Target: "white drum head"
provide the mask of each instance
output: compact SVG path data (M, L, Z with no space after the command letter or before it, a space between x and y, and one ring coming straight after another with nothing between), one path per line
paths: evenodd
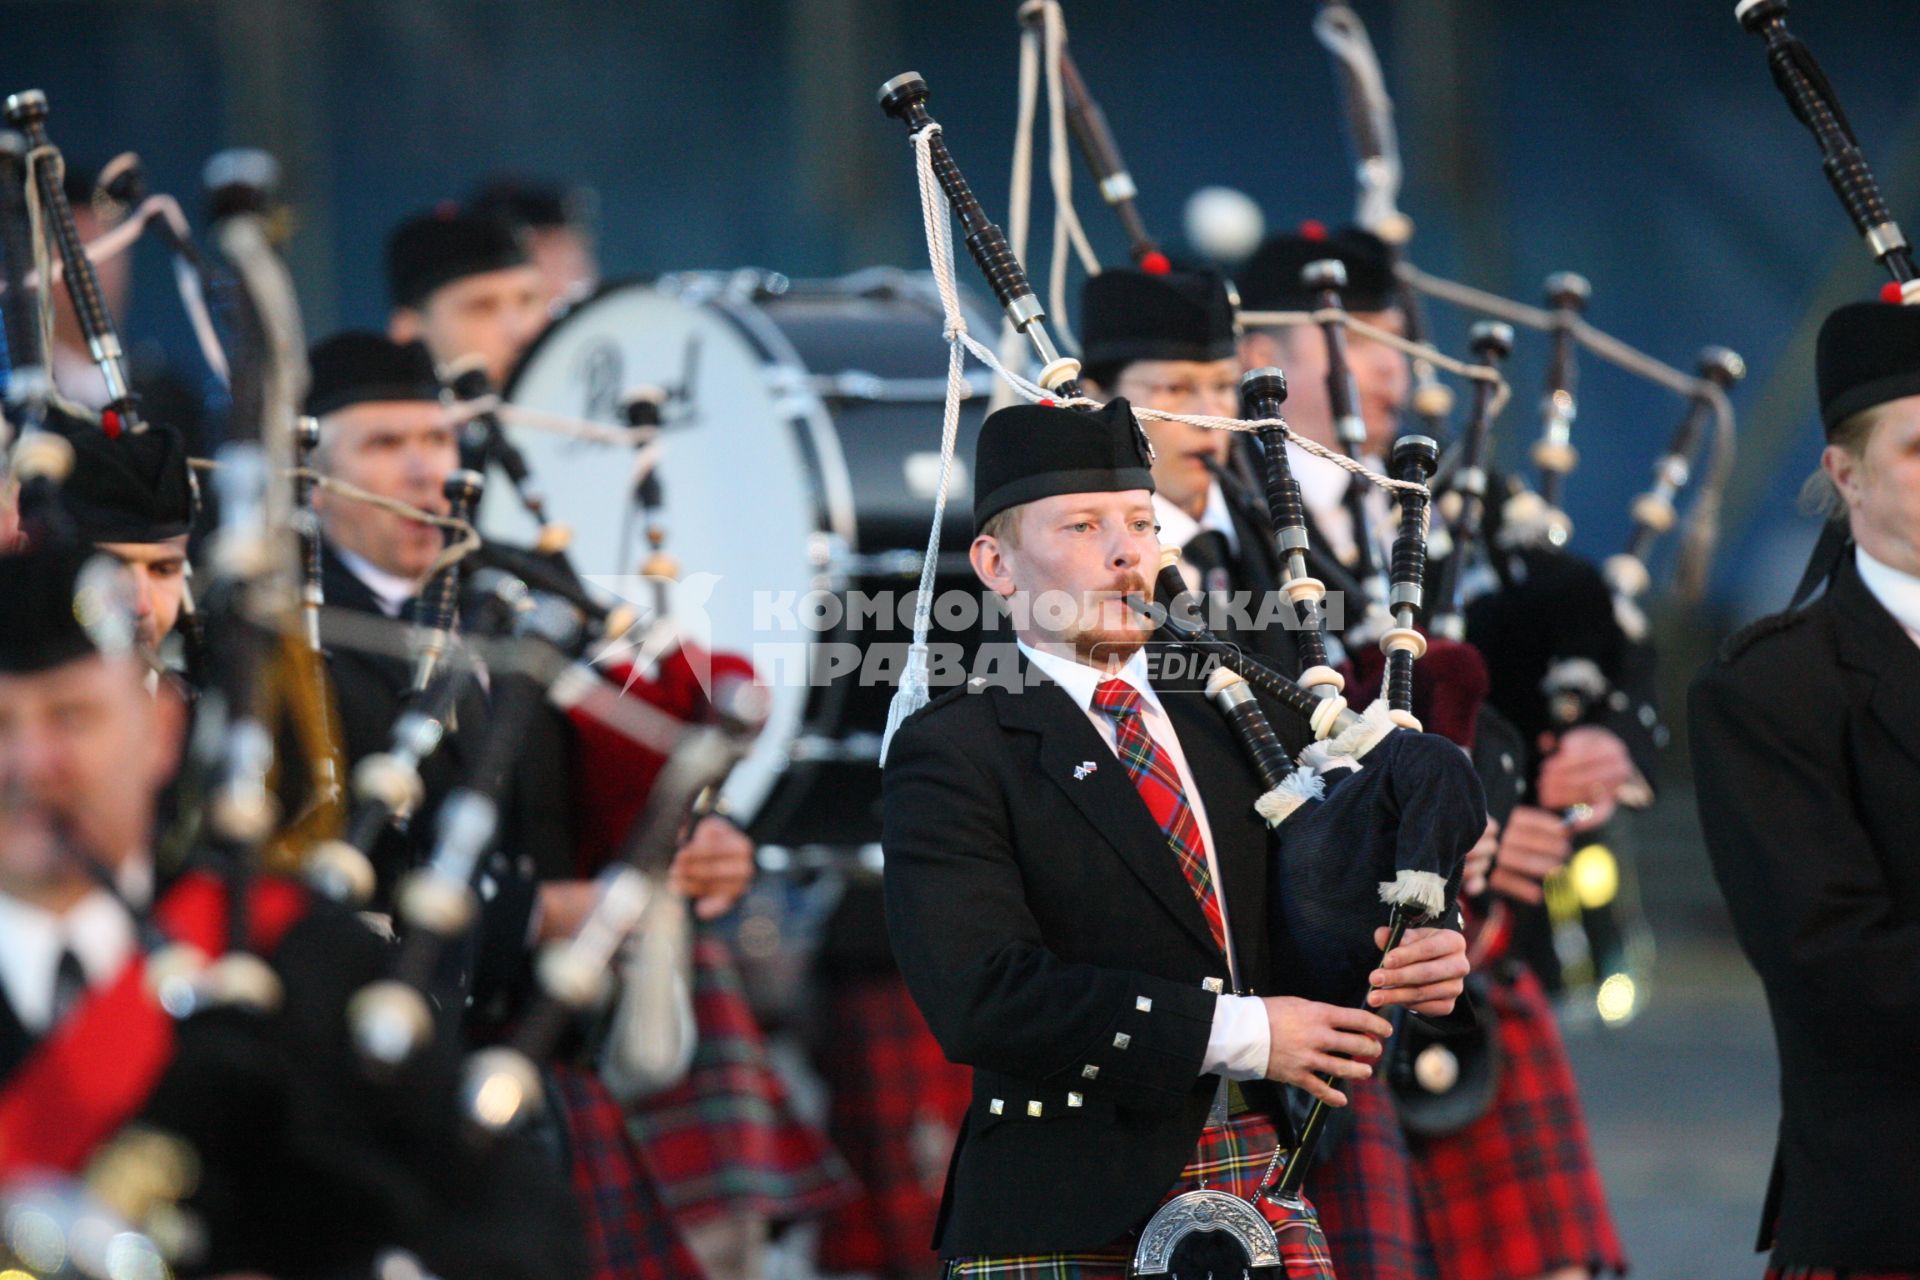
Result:
M673 390L658 461L668 535L665 549L681 566L681 579L671 590L673 618L685 639L709 649L753 658L773 690L771 717L759 745L734 773L726 794L736 816L749 822L785 764L785 746L798 731L807 700L806 649L812 633L784 630L777 620L814 586L833 533L851 541L852 510L844 466L829 418L775 329L745 301L699 297L716 292L712 277L688 277L683 283L631 284L607 290L560 319L531 351L508 391L511 405L620 426L620 402L629 391L647 385ZM652 614L656 583L639 575L647 550L633 499L636 451L628 446L576 439L516 424L508 414L507 430L525 456L552 518L573 528L572 562L591 587ZM480 524L488 537L530 545L536 527L503 485L492 485L481 507Z

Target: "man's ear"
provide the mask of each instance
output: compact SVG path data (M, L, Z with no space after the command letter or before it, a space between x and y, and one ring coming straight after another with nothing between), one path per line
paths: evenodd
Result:
M394 343L407 344L420 339L424 330L424 317L420 311L411 307L396 307L390 312L388 336Z
M991 535L981 534L976 537L969 550L970 561L979 580L1001 597L1009 597L1015 589L1006 553L999 539Z
M1849 450L1839 445L1826 445L1821 456L1821 466L1847 506L1852 508L1861 483L1862 460Z

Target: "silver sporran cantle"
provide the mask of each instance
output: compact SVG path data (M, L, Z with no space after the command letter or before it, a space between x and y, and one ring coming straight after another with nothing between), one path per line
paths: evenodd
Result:
M1220 1233L1244 1258L1239 1264L1243 1277L1256 1268L1275 1268L1282 1264L1275 1230L1251 1202L1223 1191L1204 1189L1183 1193L1164 1204L1146 1224L1134 1254L1131 1271L1134 1276L1161 1276L1173 1274L1175 1255L1182 1242L1199 1233ZM1211 1270L1217 1280L1225 1280L1216 1266Z

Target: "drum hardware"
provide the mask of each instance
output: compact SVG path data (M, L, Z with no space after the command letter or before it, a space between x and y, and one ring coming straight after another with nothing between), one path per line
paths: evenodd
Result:
M943 404L947 386L945 378L889 379L861 370L851 369L829 375L816 375L811 378L811 387L816 394L826 399ZM968 373L966 398L989 395L991 391L991 374L984 370L974 370Z
M878 762L881 735L873 733L852 733L838 737L816 734L804 734L794 739L784 754L788 763L857 763Z
M867 554L846 552L835 561L835 568L840 574L853 577L918 579L923 553L903 550ZM967 552L943 552L938 559L938 572L942 574L965 575L972 571Z
M793 280L768 272L684 273L609 287L573 308L535 342L503 393L506 407L592 418L590 396L605 382L619 392L644 384L680 388L670 409L699 414L697 426L666 414L675 429L661 434L659 521L671 528L675 555L687 572L671 606L705 647L749 656L772 640L801 651L798 663L781 662L768 729L729 782L728 801L757 841L784 848L856 849L879 839L877 746L889 687L829 665L823 655L849 643L886 654L909 637L897 604L914 588L932 500L923 482L928 459L938 457L940 422L924 363L944 327L937 294L929 275L882 267L829 281ZM505 411L503 422L543 482L554 511L574 526L573 556L585 576L626 599L633 595L631 450L525 430ZM941 556L936 592L978 591L964 552L972 531L958 511L950 523L952 554ZM786 611L805 618L813 591L837 595L846 607L842 625L795 631ZM494 502L480 520L490 537L513 543L525 514ZM987 402L984 393L963 405L963 435L969 439ZM943 629L936 639L971 650L979 631ZM969 324L982 333L994 325L970 299ZM883 592L896 597L887 611L871 604ZM589 353L601 382L587 383ZM766 604L781 615L770 634ZM686 371L696 349L699 378Z

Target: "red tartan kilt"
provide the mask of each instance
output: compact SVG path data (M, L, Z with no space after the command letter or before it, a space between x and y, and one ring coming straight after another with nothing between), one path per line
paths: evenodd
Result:
M1421 1224L1408 1145L1385 1084L1377 1078L1361 1082L1342 1082L1341 1089L1349 1095L1352 1125L1327 1160L1308 1171L1306 1185L1317 1208L1335 1270L1341 1280L1423 1280L1432 1273L1422 1266Z
M775 1222L813 1217L858 1195L851 1173L823 1135L794 1115L786 1087L774 1069L726 943L702 928L694 945L694 1008L699 1036L692 1063L683 1082L637 1103L629 1118L630 1130L644 1149L661 1194L683 1226L690 1228L742 1210Z
M681 1237L670 1211L659 1197L642 1151L630 1140L622 1108L593 1073L561 1063L550 1068L551 1085L566 1129L572 1190L583 1222L593 1280L684 1280L704 1274Z
M1408 1137L1423 1221L1443 1280L1529 1280L1564 1266L1625 1273L1626 1263L1596 1169L1572 1071L1548 1000L1534 974L1521 969L1511 983L1497 981L1490 985L1489 1002L1499 1021L1500 1083L1489 1113L1461 1132L1441 1138Z
M1193 1158L1163 1200L1163 1204L1202 1186L1252 1201L1269 1173L1280 1136L1269 1117L1254 1112L1202 1132ZM1140 1231L1108 1246L1082 1252L954 1259L950 1280L1128 1280ZM1282 1264L1272 1273L1280 1280L1335 1280L1335 1272L1312 1201L1304 1198L1298 1206L1282 1206L1263 1197L1254 1202L1273 1228Z
M947 1061L898 975L838 980L828 987L824 1046L817 1065L832 1097L828 1134L864 1186L866 1194L823 1219L817 1263L822 1272L873 1272L889 1276L937 1275L942 1266L931 1245L951 1151L971 1099L971 1070Z

